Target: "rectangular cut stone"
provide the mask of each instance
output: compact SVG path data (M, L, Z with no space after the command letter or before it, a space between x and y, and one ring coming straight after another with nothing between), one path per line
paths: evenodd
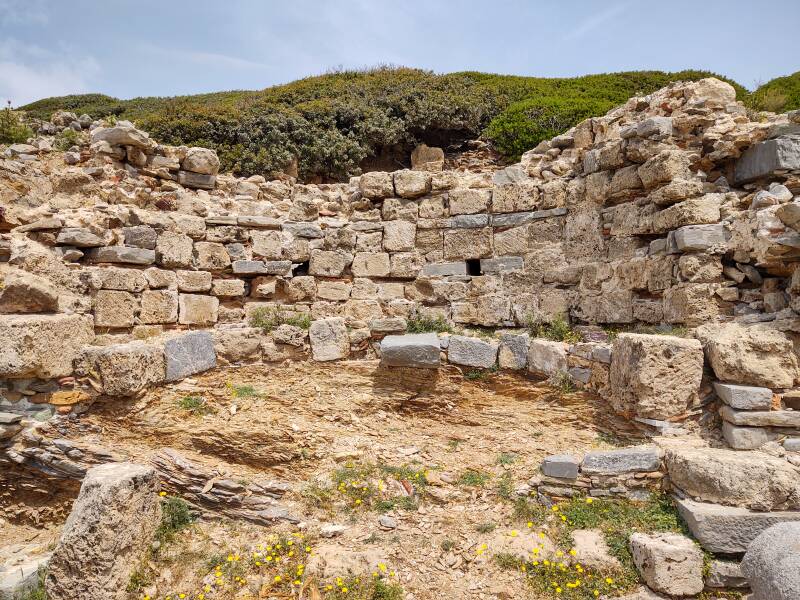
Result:
M498 344L493 341L486 341L475 338L457 335L453 335L449 337L448 354L448 362L455 364L488 369L494 366L497 358L498 348Z
M240 215L237 219L236 224L243 227L247 227L267 229L281 229L281 224L279 220L271 217L252 215Z
M393 335L384 337L381 343L381 361L384 366L427 368L437 368L440 363L440 343L437 335L433 333L425 333L421 334Z
M467 276L467 271L466 262L451 262L447 263L435 263L424 265L421 275L430 277L435 276Z
M206 225L223 226L230 226L237 225L238 219L237 215L218 215L216 216L210 216L205 218Z
M238 260L232 262L232 269L234 274L249 275L258 275L267 274L266 266L263 261L242 260Z
M164 382L165 365L163 349L157 345L137 341L124 344L116 344L100 347L88 346L76 361L76 373L91 375L99 380L104 394L115 396L131 396L148 387Z
M670 233L670 237L674 237L674 242L677 250L681 252L704 251L715 246L725 245L727 238L724 226L722 223L707 225L691 225L682 227Z
M477 228L486 227L489 223L489 215L485 214L475 214L473 215L460 215L451 217L446 220L446 227L451 228Z
M214 189L216 184L216 176L212 175L195 173L187 171L178 171L178 183L186 187L200 189Z
M170 382L179 380L212 368L216 367L216 358L212 333L206 332L192 332L173 339L167 340L164 344L164 353L166 361L166 381Z
M484 274L509 272L522 270L524 266L524 261L522 257L518 256L506 256L480 260L481 273Z
M562 207L537 211L530 211L513 213L499 214L492 215L492 227L511 227L521 225L533 221L546 218L567 215L567 209Z
M527 362L528 347L530 342L530 338L528 334L513 334L510 333L501 335L500 345L498 353L498 363L500 368L504 369L521 370L526 368Z
M728 406L723 406L720 410L720 414L724 420L739 426L800 428L800 411L738 411Z
M363 232L368 232L383 231L383 222L363 221L355 221L349 224L349 228L354 231Z
M286 222L281 225L282 230L287 232L296 237L313 239L325 237L320 227L311 223L295 222Z
M588 453L584 458L581 469L582 473L599 474L614 474L638 472L648 472L659 471L661 464L661 451L655 446L638 446L608 451L597 451Z
M718 397L731 407L740 410L770 410L772 403L772 390L768 388L733 384L718 382L714 382L714 388Z
M752 541L767 528L777 523L792 521L800 521L800 511L755 512L744 508L697 502L689 499L677 500L677 505L679 513L693 535L706 551L723 554L733 554L745 552Z
M744 152L735 164L734 175L734 180L737 184L753 180L770 175L776 171L800 169L800 136L791 135L765 141L754 145Z
M88 253L88 258L91 262L100 263L115 263L126 264L147 265L155 263L156 258L156 254L154 250L140 248L121 246L105 246L107 247L93 248Z
M531 340L528 351L528 372L538 376L551 377L567 370L567 361L566 344L561 342L542 339L536 339Z
M265 273L271 275L289 276L291 273L292 262L288 260L281 260L279 261L264 261L264 265Z
M545 458L541 466L542 472L547 476L568 479L578 479L579 462L574 456L563 454L561 455L552 455Z
M726 421L722 421L722 430L723 436L730 447L736 450L754 450L759 448L768 442L780 439L783 435L779 433L775 433L768 428L758 427L742 427L733 425Z

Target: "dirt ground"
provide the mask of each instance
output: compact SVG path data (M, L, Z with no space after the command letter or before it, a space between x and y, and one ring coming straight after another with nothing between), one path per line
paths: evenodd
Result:
M466 376L456 366L434 371L381 368L375 360L324 364L310 362L222 368L175 385L156 388L137 400L99 403L59 432L65 438L109 448L127 460L144 461L164 447L174 448L189 459L239 482L269 478L289 483L292 489L281 501L301 522L268 528L206 515L174 540L184 559L172 562L156 581L160 599L165 589L197 587L209 556L250 549L272 531L302 532L330 551L370 551L391 567L409 599L460 598L533 598L519 573L500 570L494 562L481 556L480 547L501 534L527 525L515 513L507 492L533 477L543 456L556 453L581 454L592 449L612 447L625 428L599 399L584 393L563 394L513 372ZM424 494L405 484L415 501L379 511L369 504L354 505L354 496L336 493L330 503L309 501L309 489L327 485L338 468L380 465L425 473L429 483ZM52 523L41 529L0 524L3 538L19 543L36 534L48 541L56 536L59 524ZM320 528L332 524L343 525L343 531L333 539L319 539Z

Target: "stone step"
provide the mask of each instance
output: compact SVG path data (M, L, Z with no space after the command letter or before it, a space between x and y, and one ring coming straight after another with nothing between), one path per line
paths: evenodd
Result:
M720 410L720 414L724 420L738 426L769 427L800 428L800 411L787 410L765 411L738 411L728 406L723 406Z
M714 382L714 388L718 397L726 404L734 409L743 410L769 410L771 407L773 394L771 388L748 386L719 382Z
M678 499L677 504L679 513L693 535L706 551L723 554L737 554L745 552L749 544L763 531L775 523L800 521L800 511L785 511L757 512L745 508L698 502L687 499Z

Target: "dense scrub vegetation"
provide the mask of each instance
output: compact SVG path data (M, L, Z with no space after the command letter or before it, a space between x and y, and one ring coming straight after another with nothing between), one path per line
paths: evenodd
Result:
M47 120L53 111L62 109L99 118L112 116L131 120L164 143L202 145L217 149L225 169L240 175L276 173L297 158L300 177L342 180L379 158L401 166L416 143L445 146L484 135L511 161L541 141L559 133L588 116L599 115L634 95L650 93L672 81L704 78L713 74L701 71L669 73L654 71L632 72L557 79L495 75L472 72L439 75L416 69L382 67L368 70L335 72L257 91L237 91L168 98L151 97L120 100L97 93L40 100L22 108L34 116ZM748 91L733 82L743 100Z
M750 107L756 110L764 110L774 112L782 112L800 109L800 70L788 76L774 79L769 82L758 87L749 97L747 102Z

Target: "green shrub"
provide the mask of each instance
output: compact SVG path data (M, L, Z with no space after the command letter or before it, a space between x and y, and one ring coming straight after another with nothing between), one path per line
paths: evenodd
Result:
M59 150L64 151L68 150L71 147L79 144L80 139L80 135L77 131L70 128L65 128L57 135L54 141L54 147Z
M406 164L411 150L419 141L445 147L483 134L511 158L535 145L543 135L560 133L578 119L605 112L609 107L623 102L633 95L650 93L672 81L706 77L714 74L701 71L664 72L650 71L607 74L558 79L510 76L468 72L439 75L423 70L382 66L370 69L335 72L257 91L234 91L167 98L150 97L122 100L98 94L77 95L39 100L23 108L33 116L47 120L55 110L67 110L97 118L117 117L132 120L162 143L208 146L217 150L224 170L240 175L274 175L296 157L301 178L321 177L327 180L343 180L360 172L363 161L385 155ZM748 93L740 86L736 87L742 98Z
M468 469L462 473L458 480L459 484L466 487L484 487L491 477L488 473L474 469Z
M20 115L16 111L12 111L8 105L0 114L0 143L6 144L23 143L27 141L33 134L30 128L22 122Z
M304 329L309 329L311 324L311 317L307 314L288 314L275 307L259 307L252 312L249 322L251 326L262 329L265 333L269 333L276 327L283 324L295 326Z
M204 398L193 396L186 396L178 400L177 405L183 410L190 412L194 415L203 415L212 413L213 411Z
M182 498L168 496L162 499L162 516L161 521L156 531L155 538L162 544L170 542L174 538L175 534L187 527L194 521L194 517L190 511L189 506Z
M573 330L563 315L558 315L550 321L543 321L532 317L528 319L527 327L532 337L543 338L550 340L570 343L572 344L580 342L582 339L579 333Z
M800 71L787 76L774 79L769 82L758 87L749 97L746 101L747 106L754 110L776 112L782 112L800 109Z
M445 332L452 333L453 329L447 321L441 316L434 317L418 315L414 315L408 319L407 328L407 333L423 333L430 332L441 333Z

